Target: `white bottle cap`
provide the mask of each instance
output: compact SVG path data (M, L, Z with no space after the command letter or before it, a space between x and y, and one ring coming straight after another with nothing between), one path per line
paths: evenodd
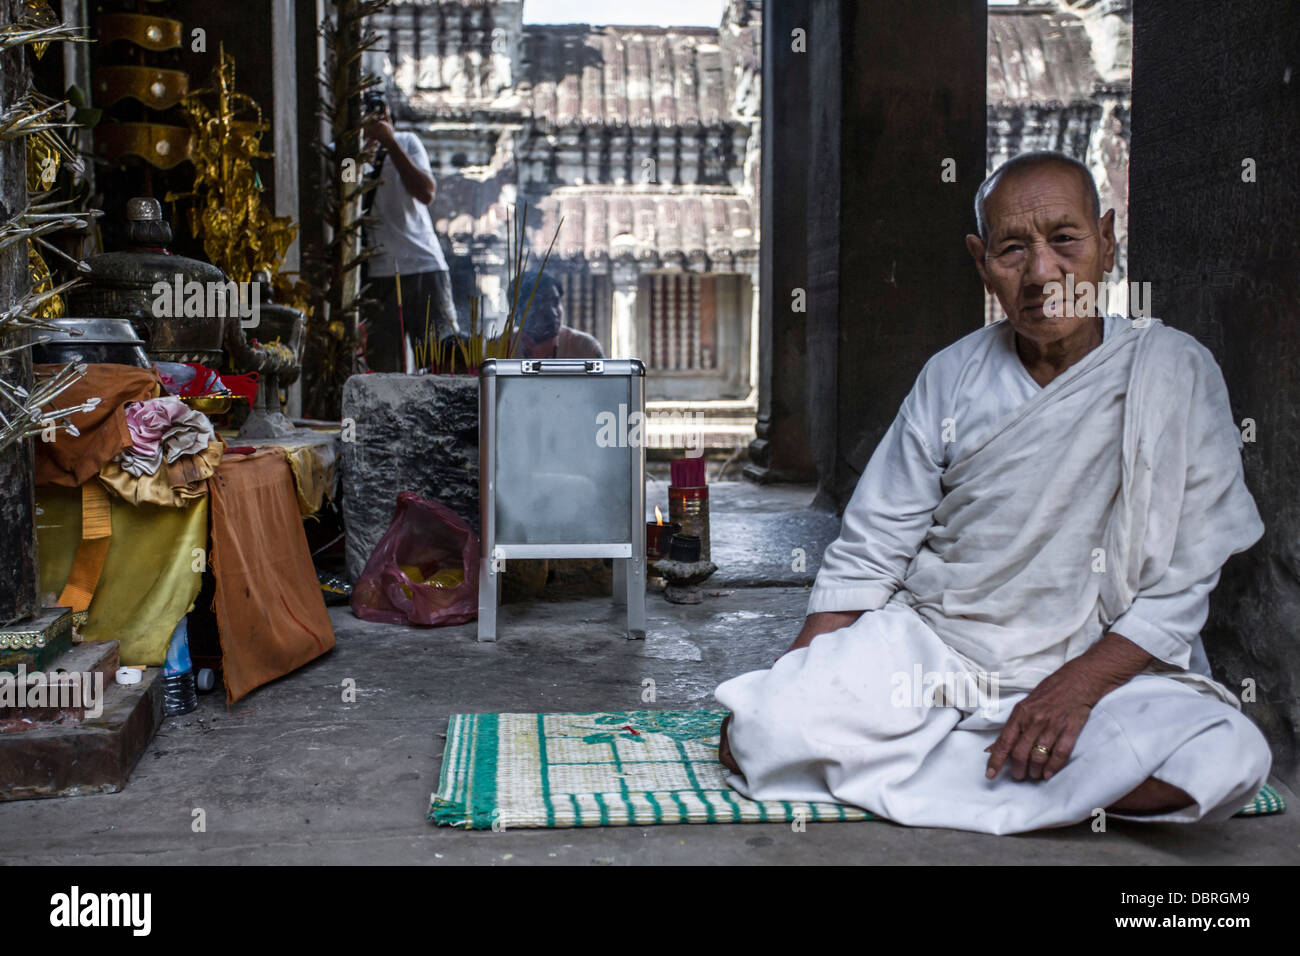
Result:
M120 667L116 673L116 683L124 685L135 684L141 682L143 675L141 670L131 667Z

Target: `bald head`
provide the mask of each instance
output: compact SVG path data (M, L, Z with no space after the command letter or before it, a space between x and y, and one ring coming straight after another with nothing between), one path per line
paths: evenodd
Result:
M1091 173L1083 163L1062 153L1050 151L1036 151L1018 155L1004 163L991 173L981 185L975 197L975 210L978 236L985 242L989 240L990 226L987 211L989 198L1004 180L1014 178L1017 174L1044 167L1064 168L1075 173L1094 220L1101 218L1101 204L1099 194Z

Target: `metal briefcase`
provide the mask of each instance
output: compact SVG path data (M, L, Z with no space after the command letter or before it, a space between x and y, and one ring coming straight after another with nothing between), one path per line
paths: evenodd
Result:
M491 359L480 366L480 467L481 557L478 627L479 641L495 641L500 575L509 559L598 557L614 559L614 600L627 606L627 637L637 640L645 636L645 547L644 364L638 360L584 359Z

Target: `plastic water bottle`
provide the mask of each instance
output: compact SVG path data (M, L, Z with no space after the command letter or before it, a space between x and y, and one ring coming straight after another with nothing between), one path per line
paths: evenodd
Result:
M176 626L170 640L165 662L163 679L164 713L168 716L182 715L197 709L198 702L188 642L187 616L183 616Z

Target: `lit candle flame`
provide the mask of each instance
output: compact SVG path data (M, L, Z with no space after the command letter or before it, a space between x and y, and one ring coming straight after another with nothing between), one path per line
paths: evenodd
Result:
M656 505L654 509L656 516L656 524L661 526L663 525L663 521L661 509Z

